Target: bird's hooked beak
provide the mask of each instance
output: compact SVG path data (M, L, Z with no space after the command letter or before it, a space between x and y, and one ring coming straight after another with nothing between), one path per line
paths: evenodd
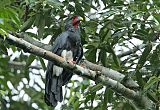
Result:
M83 18L79 16L78 19L79 21L83 21L84 19Z

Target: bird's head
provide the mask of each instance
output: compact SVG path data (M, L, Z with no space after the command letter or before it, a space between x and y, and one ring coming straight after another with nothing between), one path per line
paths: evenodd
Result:
M70 29L74 27L76 29L77 29L79 24L80 24L81 21L83 21L83 18L79 16L74 16L70 19L66 20L65 29L66 30Z
M73 22L71 22L74 27L74 28L78 28L78 26L81 20L82 22L83 20L83 18L79 16L75 16L71 18L73 19L71 21Z

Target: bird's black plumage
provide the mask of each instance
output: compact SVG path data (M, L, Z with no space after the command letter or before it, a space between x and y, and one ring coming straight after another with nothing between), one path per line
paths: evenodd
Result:
M65 29L66 31L60 34L56 39L52 48L52 52L60 56L66 55L65 56L67 61L67 58L68 57L73 57L68 59L72 60L71 59L77 63L80 61L83 55L83 49L81 43L80 35L80 31L79 28L74 26L73 22L68 22L65 27ZM66 69L63 69L57 66L56 66L55 62L53 62L49 61L47 67L46 75L45 92L45 101L47 104L47 105L55 107L57 104L57 102L61 102L63 100L62 87L64 85L71 79L73 73L70 71ZM71 56L67 56L68 55L69 55ZM78 17L77 18L78 20Z

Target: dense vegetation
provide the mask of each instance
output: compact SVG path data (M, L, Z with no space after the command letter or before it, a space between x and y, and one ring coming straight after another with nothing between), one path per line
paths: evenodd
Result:
M85 19L81 26L81 36L82 42L85 52L84 56L88 60L94 63L113 69L122 73L127 77L130 77L136 81L140 86L139 90L141 94L148 97L152 102L152 110L159 110L160 100L160 75L159 77L160 69L160 38L159 40L160 32L160 0L60 0L62 1L54 0L0 0L0 35L4 37L0 41L0 108L3 110L33 110L37 109L44 110L48 110L52 109L45 104L43 99L44 95L44 82L46 66L46 62L43 58L27 53L27 54L22 50L14 45L10 45L6 40L7 35L11 32L22 32L38 41L44 41L45 38L51 38L49 44L51 45L54 40L64 29L64 25L65 19L74 15L79 15ZM96 84L92 81L86 78L79 76L74 76L73 78L66 87L64 96L65 100L62 106L63 109L87 109L104 110L110 108L117 110L134 110L135 108L131 102L120 94L115 92L109 87L104 86L101 84ZM128 53L124 52L128 51Z

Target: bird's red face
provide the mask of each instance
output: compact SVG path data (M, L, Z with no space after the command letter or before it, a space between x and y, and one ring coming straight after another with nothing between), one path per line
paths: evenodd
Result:
M72 19L72 25L76 28L78 28L78 26L81 20L82 22L83 20L83 18L78 16L74 16Z

